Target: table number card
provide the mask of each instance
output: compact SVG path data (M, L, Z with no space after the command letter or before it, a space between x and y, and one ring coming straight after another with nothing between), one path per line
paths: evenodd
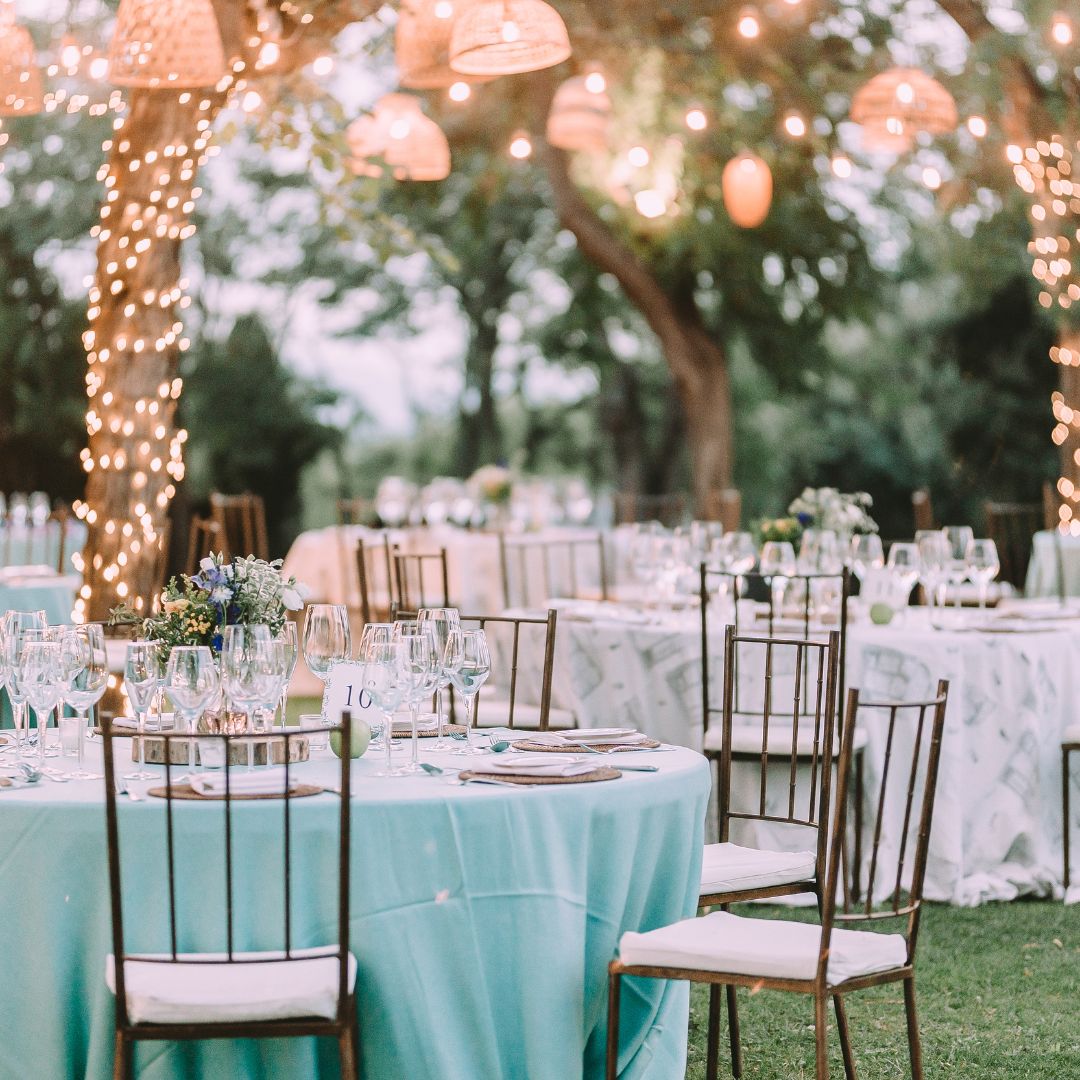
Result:
M362 687L362 680L364 664L358 661L339 661L332 665L322 700L322 720L327 723L332 716L334 723L339 723L342 711L368 710L372 705L370 697Z

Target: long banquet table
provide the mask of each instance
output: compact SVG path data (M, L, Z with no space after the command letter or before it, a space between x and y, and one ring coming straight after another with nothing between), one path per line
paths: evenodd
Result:
M1061 621L1002 620L997 631L931 629L924 609L910 609L886 627L857 619L848 628L846 686L861 688L865 697L894 700L930 697L939 678L949 678L951 685L926 886L927 898L966 905L1061 892L1061 738L1066 727L1076 722L1080 689L1080 611ZM627 725L640 727L667 742L701 749L703 739L700 622L697 612L649 613L616 605L561 601L553 683L553 704L573 712L580 727ZM884 743L884 729L868 717L867 790L874 794ZM723 624L718 620L711 636L712 671L721 676Z
M623 930L651 928L692 914L696 903L709 775L702 757L683 749L632 757L660 765L658 774L627 773L612 782L520 790L445 785L439 778L376 779L372 752L354 764L351 948L357 958L363 1076L370 1078L416 1077L554 1080L603 1076L607 967ZM102 781L71 781L0 791L0 951L7 976L0 987L0 1079L111 1077L113 1000L104 983L104 961L111 948ZM264 1043L148 1044L137 1048L137 1074L145 1080L186 1077L337 1077L336 1047L310 1039ZM649 980L624 997L619 1075L636 1080L668 1080L685 1072L687 985ZM326 944L336 924L336 797L318 796L293 802L296 907L294 944ZM128 948L167 948L163 802L119 802L124 842ZM281 802L259 801L234 806L234 826L257 897L239 920L237 948L279 948L281 872L273 853L281 829ZM211 907L223 896L221 860L209 853L221 844L220 805L180 804L181 897ZM324 752L298 769L315 782L333 783L338 761ZM425 752L425 758L449 767L466 759ZM100 740L88 744L88 761L101 763Z

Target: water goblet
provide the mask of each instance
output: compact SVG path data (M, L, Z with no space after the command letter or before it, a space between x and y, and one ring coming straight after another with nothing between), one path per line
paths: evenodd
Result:
M19 661L18 681L26 700L33 709L37 723L39 768L44 768L46 761L48 718L60 702L65 687L67 670L62 660L60 643L54 641L34 640L26 642Z
M220 676L211 650L205 646L177 646L171 650L165 671L164 690L180 719L184 729L190 732L197 731L199 717L216 702L220 691ZM189 761L194 766L194 756L189 741Z
M916 543L919 554L919 563L920 581L924 588L932 622L934 606L939 603L944 608L945 600L944 591L950 554L948 543L940 530L923 530L916 534Z
M870 570L883 568L884 564L884 553L880 537L873 533L852 535L849 545L849 558L852 571L861 584Z
M956 587L954 597L954 605L959 608L963 602L959 587L968 577L967 551L974 538L973 530L967 526L946 526L941 531L949 548L949 559L946 569L948 583Z
M128 643L126 652L124 674L125 690L135 712L142 756L145 763L145 748L146 716L160 688L164 675L162 660L162 643L157 641ZM157 774L144 769L125 774L125 779L138 780L155 779Z
M85 767L85 746L89 711L99 702L107 687L109 672L104 630L100 624L86 624L66 629L60 639L61 653L66 662L70 677L63 701L76 713L78 738L76 769L65 774L67 779L101 779L104 774L87 771Z
M299 637L296 623L290 619L286 621L280 632L276 635L275 640L280 641L283 647L287 670L282 689L279 702L282 728L286 727L289 686L297 663L299 652Z
M439 668L439 678L435 693L435 707L437 735L432 750L443 750L446 746L443 707L444 690L450 686L450 677L444 662L447 639L451 631L460 628L460 616L457 608L427 608L418 610L418 622L433 634Z
M3 616L2 657L4 680L12 706L13 718L16 735L17 753L21 756L29 756L28 705L22 692L18 678L18 666L22 649L31 631L43 632L48 624L44 609L31 612L9 611Z
M411 762L402 768L402 772L411 773L422 772L418 755L418 730L420 705L426 700L430 701L431 696L438 684L440 673L440 666L432 633L426 629L415 634L404 636L399 640L404 647L403 658L406 681L406 699L410 712L411 734Z
M284 656L279 646L276 662L271 633L268 625L228 625L224 632L221 659L222 685L230 704L236 705L246 716L246 731L250 734L255 730L255 712L276 700L275 693L280 693L281 665ZM248 771L254 769L254 742L249 738L247 742Z
M315 604L307 608L302 639L302 647L305 661L310 671L324 683L328 683L331 669L334 663L348 659L351 653L351 633L346 605Z
M909 594L919 578L921 566L921 559L919 549L915 543L893 543L888 556L887 566L895 575Z
M969 577L977 584L979 608L985 609L989 583L997 576L1000 570L1000 562L995 542L989 539L974 539L968 543L966 551Z
M363 688L375 706L379 708L383 716L383 737L385 748L385 767L374 774L377 776L388 777L404 775L403 770L393 768L392 760L392 722L393 714L403 701L408 687L405 669L405 645L400 641L374 642L369 646L363 658L364 664L362 679Z
M475 697L490 674L491 664L490 652L485 632L481 629L458 629L449 631L444 658L444 664L453 685L463 699L466 711L466 746L453 752L457 755L470 755L483 753L482 749L473 745L472 740Z
M763 544L760 560L760 573L770 580L773 618L781 614L783 609L783 601L788 579L796 575L798 571L793 545L785 541L770 541Z

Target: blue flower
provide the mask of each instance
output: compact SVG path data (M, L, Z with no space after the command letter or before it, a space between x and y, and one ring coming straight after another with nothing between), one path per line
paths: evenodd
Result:
M813 521L813 515L805 512L799 512L796 516L797 520L801 526L806 527L810 525Z

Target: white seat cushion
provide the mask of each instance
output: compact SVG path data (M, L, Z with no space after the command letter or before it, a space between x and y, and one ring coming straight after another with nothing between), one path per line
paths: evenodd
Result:
M732 752L739 754L760 754L762 737L760 725L735 724L732 728ZM768 750L770 755L789 757L792 743L791 724L781 718L772 718L769 727ZM810 758L813 751L813 720L809 717L804 723L800 722L797 749L798 756ZM721 723L715 723L705 732L704 750L718 753L722 751L723 728ZM855 732L853 750L858 751L867 746L868 736L864 728L858 727ZM837 740L834 757L839 755L839 740Z
M1063 743L1080 743L1080 724L1070 726L1065 731L1062 740Z
M700 895L742 891L814 879L816 872L816 857L814 851L782 852L742 847L731 843L718 843L705 845L703 858Z
M125 963L125 987L129 1017L133 1023L208 1023L316 1017L332 1019L337 1015L339 966L334 947L293 951L293 955L304 959L277 962L205 964L193 963L160 963L129 958ZM110 953L105 964L107 986L115 994L115 958ZM356 980L356 960L350 953L348 960L348 987L351 994ZM179 954L183 960L225 959L225 954ZM238 958L285 957L282 952L266 953L235 953Z
M478 727L482 729L493 727L507 727L510 716L510 703L508 698L486 698L481 695L477 712ZM514 707L514 729L525 730L538 730L540 726L540 707L517 700ZM572 712L549 707L548 725L549 729L563 730L577 728L576 717ZM462 707L459 717L462 723L464 718Z
M620 940L620 960L628 966L666 967L763 977L808 980L815 978L820 946L820 926L774 919L745 918L725 912L715 912L702 917L689 919L643 934L628 932ZM852 978L901 967L906 963L907 947L902 935L836 929L832 930L826 982L832 987Z

